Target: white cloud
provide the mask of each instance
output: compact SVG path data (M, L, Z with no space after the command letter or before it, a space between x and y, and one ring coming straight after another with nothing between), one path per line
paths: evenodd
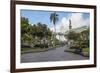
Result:
M56 25L56 32L60 32L64 33L65 31L69 30L69 19L71 19L71 22L72 28L75 28L87 25L89 25L89 19L85 19L82 17L82 13L72 13L72 15L67 18L68 17L64 17L60 20L62 21L59 21ZM54 31L54 27L52 26L53 27L50 29Z
M85 19L82 17L82 13L73 13L68 17L63 17L56 25L56 32L58 32L65 33L68 29L69 31L69 19L71 19L71 22L72 28L76 28L87 25L88 27L89 23L89 19L87 19L89 18ZM54 31L54 27L52 25L52 28L49 28L53 31ZM64 39L66 38L62 37L63 40L66 40ZM57 36L57 38L58 38L58 37Z
M71 17L68 19L71 19L72 23L72 28L75 28L87 25L89 25L89 19L85 19L82 17L82 13L73 13Z
M68 29L68 25L69 23L66 17L63 17L61 21L59 21L56 25L56 32L60 32L63 33ZM53 25L50 29L53 31L54 31L54 27Z

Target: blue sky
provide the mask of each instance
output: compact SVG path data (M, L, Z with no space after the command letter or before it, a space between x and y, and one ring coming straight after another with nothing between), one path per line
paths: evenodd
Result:
M24 17L28 18L30 23L33 24L38 24L36 23L40 22L44 24L48 25L48 27L51 27L50 19L49 18L51 13L54 13L51 11L42 11L28 10L21 10L21 16ZM59 22L57 23L62 22L60 21L64 18L62 17L66 17L66 19L70 17L72 14L72 12L59 12L61 11L57 12L57 13L59 16ZM82 13L82 17L84 20L89 19L90 16L89 13ZM74 13L73 12L73 14L74 14Z

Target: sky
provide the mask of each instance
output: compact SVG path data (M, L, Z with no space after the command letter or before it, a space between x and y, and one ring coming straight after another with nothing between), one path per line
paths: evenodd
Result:
M49 26L50 27L51 27L50 18L50 14L54 12L48 11L41 11L27 10L21 10L21 16L28 18L30 23L32 24L36 24L36 23L40 22ZM61 12L57 12L57 13L59 16L59 20L60 20L65 16L67 17L71 14L69 13Z
M56 12L58 15L59 20L56 24L56 32L59 32L64 33L69 30L69 18L71 21L72 28L76 28L84 26L89 26L90 24L90 14L88 13L84 13L80 12L82 13L78 12L64 12L58 11ZM39 22L43 23L41 24L45 24L51 29L49 30L54 31L54 27L52 23L50 21L50 14L54 12L52 11L41 11L37 10L39 11L33 10L21 10L21 17L25 17L29 19L29 22L31 25L36 24Z
M90 16L89 13L81 13L67 12L59 12L61 11L57 12L57 13L59 16L59 20L56 24L56 28L58 31L58 33L60 29L61 31L61 27L64 31L63 27L64 28L66 29L64 30L68 30L68 28L67 28L69 24L69 19L71 19L72 27L72 28L79 27L85 25L89 25L89 20ZM36 23L40 22L47 25L52 31L53 29L53 25L50 21L50 14L54 12L50 11L42 11L28 10L21 10L21 16L24 17L28 18L29 19L29 23L32 24L38 24Z

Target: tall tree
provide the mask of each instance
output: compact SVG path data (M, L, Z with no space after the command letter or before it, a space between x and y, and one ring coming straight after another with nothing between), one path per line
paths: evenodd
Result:
M58 15L56 12L52 12L54 13L51 13L50 18L50 22L52 22L54 26L54 39L56 39L56 24L58 21L59 20Z
M21 42L25 42L26 39L23 37L25 37L25 33L26 35L28 31L26 30L28 30L29 22L27 18L23 17L21 17Z

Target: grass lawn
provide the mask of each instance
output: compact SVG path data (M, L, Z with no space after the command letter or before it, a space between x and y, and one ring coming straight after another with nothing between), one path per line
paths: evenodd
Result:
M83 50L81 51L85 52L89 52L89 48L83 48Z
M68 48L63 51L67 52L75 52L75 49L72 49Z
M82 56L89 57L89 48L83 48L81 54ZM63 51L68 52L76 53L75 52L76 49L72 49L68 48Z
M47 51L53 49L51 48L21 48L21 54L30 53L42 52Z
M85 56L89 57L89 50L90 52L89 48L83 48L82 50L82 54Z

